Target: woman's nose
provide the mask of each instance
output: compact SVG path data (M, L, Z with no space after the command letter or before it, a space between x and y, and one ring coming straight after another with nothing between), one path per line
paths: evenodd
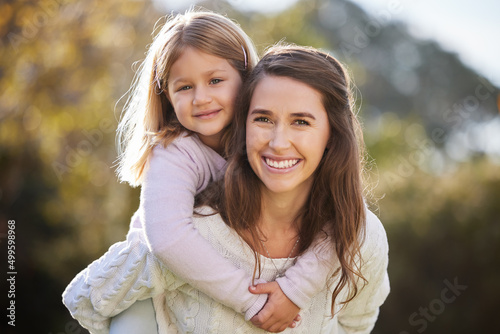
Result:
M269 143L269 146L276 151L281 151L286 149L290 147L290 140L289 135L286 129L282 126L278 126L273 129L272 137Z
M193 105L202 105L208 103L212 101L212 98L207 89L203 87L198 87L196 88L195 89L195 94L193 100Z

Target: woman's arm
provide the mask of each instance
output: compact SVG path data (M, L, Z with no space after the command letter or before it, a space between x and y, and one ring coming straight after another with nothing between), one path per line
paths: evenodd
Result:
M256 296L247 291L252 279L244 270L238 268L216 251L199 233L192 223L194 197L207 186L210 182L221 174L225 161L213 151L206 147L194 137L185 137L171 144L166 148L155 148L150 159L141 194L141 204L139 210L151 252L171 271L191 285L223 304L250 318L260 310L266 301L266 295Z
M388 262L388 243L384 228L376 216L367 210L367 233L365 242L362 248L362 256L365 261L361 268L362 273L368 282L363 288L364 281L360 280L358 287L358 293L352 301L348 303L346 307L339 312L339 323L347 333L370 333L374 326L378 317L379 309L385 300L390 291L389 280L387 272Z

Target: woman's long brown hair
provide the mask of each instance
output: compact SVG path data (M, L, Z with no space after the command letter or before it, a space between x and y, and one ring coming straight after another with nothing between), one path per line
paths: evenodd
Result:
M315 173L313 185L307 201L298 216L301 253L311 246L315 238L321 235L328 235L338 257L340 268L338 282L332 293L332 316L334 311L335 300L344 287L349 287L349 293L344 304L352 300L358 291L358 280L363 278L358 263L365 224L365 209L362 177L363 141L357 117L353 111L350 85L348 77L342 65L332 56L312 48L279 45L269 49L246 81L238 101L228 149L229 159L224 181L213 187L205 193L201 204L207 204L217 209L226 223L251 245L259 245L257 222L261 211L261 193L259 189L261 182L251 168L246 155L246 119L253 93L259 82L266 76L286 77L307 84L321 94L330 125L331 137L322 159ZM261 266L255 249L256 268Z

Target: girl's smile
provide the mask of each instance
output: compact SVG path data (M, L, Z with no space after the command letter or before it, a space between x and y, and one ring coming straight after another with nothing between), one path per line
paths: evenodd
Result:
M215 109L217 110L212 110L202 111L194 115L194 117L205 120L210 119L218 115L221 110L222 109Z

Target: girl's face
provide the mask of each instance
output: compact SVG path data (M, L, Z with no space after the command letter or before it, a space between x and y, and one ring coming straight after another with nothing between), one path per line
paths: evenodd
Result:
M238 71L231 66L227 60L200 51L191 47L186 47L178 59L172 66L168 78L167 95L181 124L187 129L197 133L202 142L213 149L219 150L222 131L233 119L235 98L241 85L242 81Z
M246 128L247 132L246 140L248 160L253 170L269 191L276 193L289 193L293 196L309 192L312 185L313 175L321 160L330 137L330 128L326 112L323 105L320 93L306 84L287 77L265 76L257 85L253 93L247 118Z

